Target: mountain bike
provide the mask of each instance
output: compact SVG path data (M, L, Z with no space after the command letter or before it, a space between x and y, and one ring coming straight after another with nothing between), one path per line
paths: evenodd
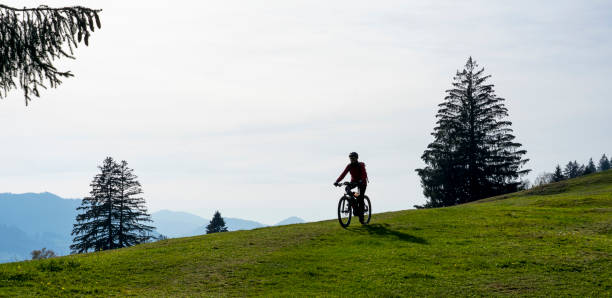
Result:
M346 188L346 192L340 199L338 205L338 218L340 225L344 228L349 227L353 214L353 210L356 208L357 200L359 193L351 191L349 188ZM369 197L366 195L364 195L363 221L360 220L361 224L369 224L371 217L371 205ZM346 186L350 184L349 182L345 182L337 186Z

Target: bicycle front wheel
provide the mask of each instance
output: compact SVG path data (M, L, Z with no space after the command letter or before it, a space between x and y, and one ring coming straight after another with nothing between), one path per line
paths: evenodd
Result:
M340 225L344 228L348 227L350 223L352 215L352 209L348 199L346 196L344 196L340 198L338 205L338 218Z
M370 200L368 196L364 196L364 206L363 221L360 223L364 224L368 224L370 221L371 217L371 213L372 209L371 208L371 204Z

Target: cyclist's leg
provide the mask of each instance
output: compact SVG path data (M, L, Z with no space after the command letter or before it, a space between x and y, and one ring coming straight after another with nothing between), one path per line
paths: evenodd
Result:
M357 183L352 183L352 182L346 186L345 191L349 198L350 205L353 209L353 214L356 215L358 214L358 203L356 199L354 197L351 190L359 185L355 184Z
M358 185L359 193L360 194L357 199L358 207L359 214L363 214L364 210L364 199L365 193L367 186L365 183Z

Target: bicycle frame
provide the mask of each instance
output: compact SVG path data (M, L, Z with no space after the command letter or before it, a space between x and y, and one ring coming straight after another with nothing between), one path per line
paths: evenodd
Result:
M345 183L335 185L339 186L345 185L345 192L341 198L338 207L338 219L342 227L346 228L350 223L353 211L352 209L356 208L357 200L359 193L351 191L356 186L348 182L343 182ZM362 221L363 217L360 215L360 222L363 224L367 224L370 222L371 214L371 203L369 197L363 194L364 201L363 206L366 217L364 221ZM342 209L344 205L341 203L345 200L348 204L348 215L346 217L346 223L343 218L342 214L346 213L347 210Z

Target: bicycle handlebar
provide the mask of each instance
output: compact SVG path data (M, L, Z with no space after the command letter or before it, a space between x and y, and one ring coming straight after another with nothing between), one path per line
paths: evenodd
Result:
M345 186L350 184L350 182L341 182L343 183L338 183L336 186L338 187Z

